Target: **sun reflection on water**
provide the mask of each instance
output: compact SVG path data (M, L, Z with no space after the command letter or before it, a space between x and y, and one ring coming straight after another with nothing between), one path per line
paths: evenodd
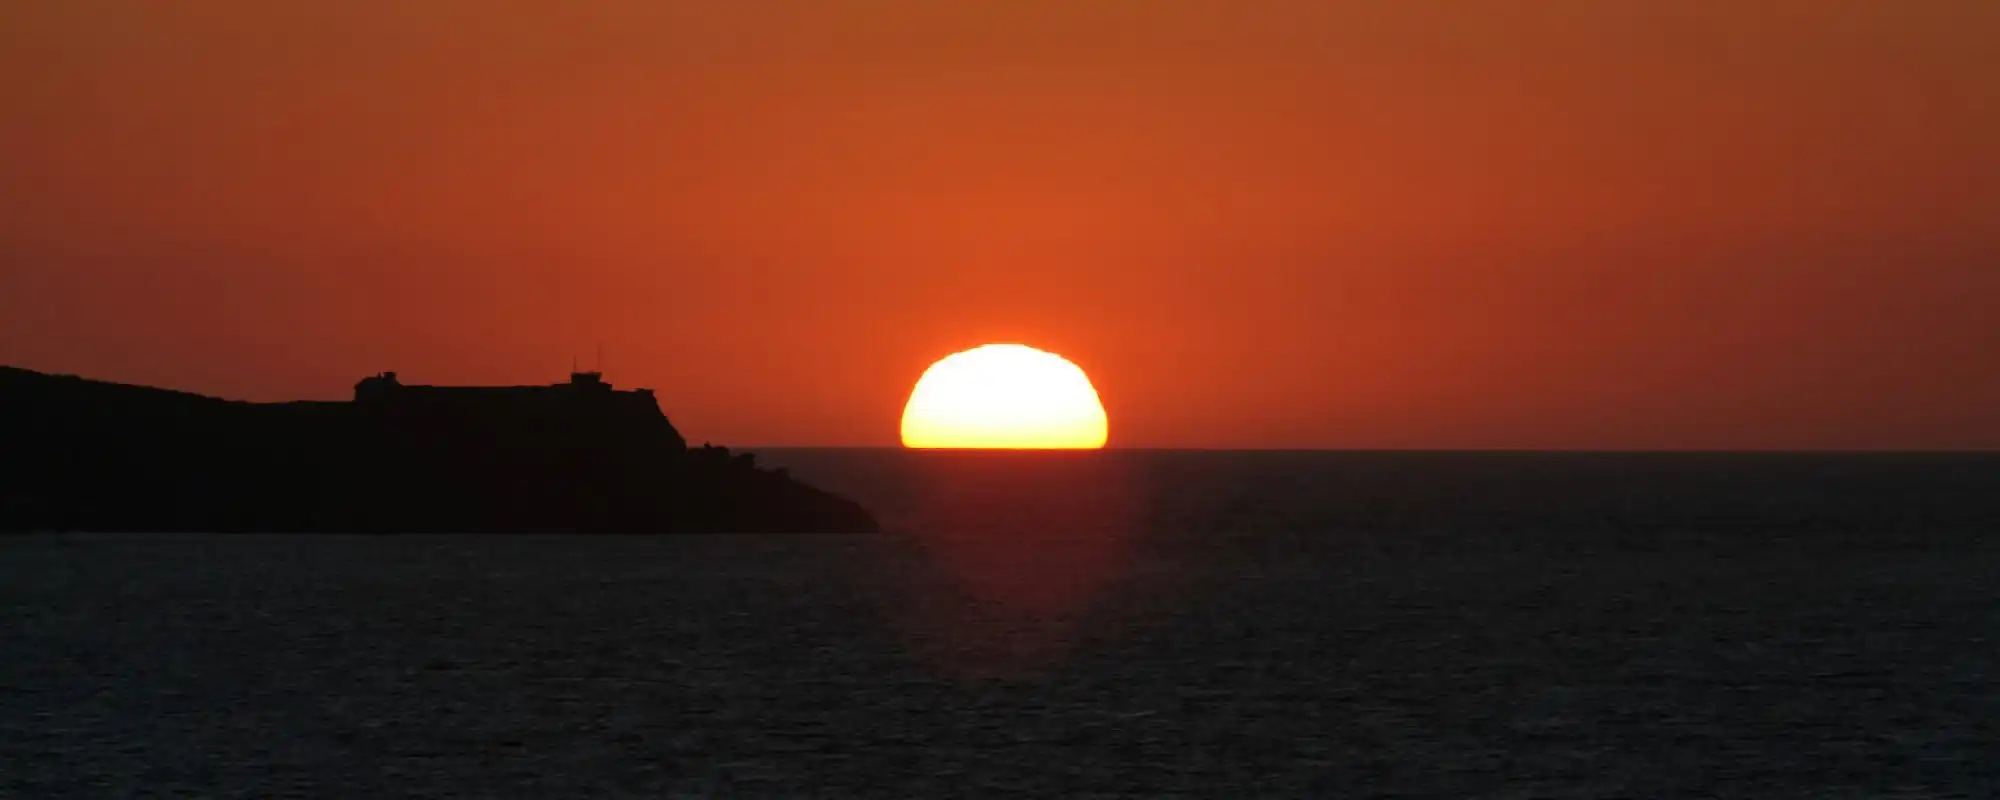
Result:
M1093 602L1131 570L1141 532L1139 489L1127 461L1107 452L951 451L912 454L907 529L931 570L913 587L905 609L918 651L944 668L968 676L1005 677L1044 669L1066 654L1080 627L1092 619Z

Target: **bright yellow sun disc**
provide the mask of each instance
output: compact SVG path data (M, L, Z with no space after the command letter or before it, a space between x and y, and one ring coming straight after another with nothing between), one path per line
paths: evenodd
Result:
M904 446L914 448L1092 449L1103 447L1107 439L1107 417L1095 389L1081 369L1060 356L1023 345L992 344L957 353L935 362L917 382L902 416L901 430Z

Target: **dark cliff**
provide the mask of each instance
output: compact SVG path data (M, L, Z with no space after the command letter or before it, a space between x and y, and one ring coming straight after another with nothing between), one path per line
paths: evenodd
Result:
M401 385L391 373L362 381L354 402L249 403L0 367L0 531L45 530L339 532L861 532L875 530L874 520L861 507L721 448L688 448L648 391L614 391L592 374L579 374L568 384L538 387L430 387Z

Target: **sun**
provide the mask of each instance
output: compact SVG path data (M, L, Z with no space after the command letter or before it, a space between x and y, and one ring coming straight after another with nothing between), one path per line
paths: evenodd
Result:
M918 381L904 410L900 429L905 447L927 449L1096 449L1107 443L1107 418L1098 395L1083 370L1061 356L1019 344L990 344L950 355L934 363Z

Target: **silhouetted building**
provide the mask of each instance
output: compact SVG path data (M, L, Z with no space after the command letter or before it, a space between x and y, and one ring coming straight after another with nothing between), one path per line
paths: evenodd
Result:
M594 423L637 422L663 427L672 447L681 448L686 444L665 418L651 389L617 390L597 371L573 371L568 382L543 386L432 386L401 383L397 372L389 371L362 379L354 388L354 405L364 410L397 415L456 419L471 418L540 419L545 424L560 424L580 434Z
M387 371L363 379L355 385L355 403L369 403L399 400L415 397L492 397L502 395L521 397L548 396L583 397L624 395L652 399L654 394L648 388L619 392L597 372L573 372L568 383L539 386L494 387L407 385L400 382L397 372Z
M354 401L358 403L389 399L395 391L401 387L396 372L390 371L362 379L355 387Z

